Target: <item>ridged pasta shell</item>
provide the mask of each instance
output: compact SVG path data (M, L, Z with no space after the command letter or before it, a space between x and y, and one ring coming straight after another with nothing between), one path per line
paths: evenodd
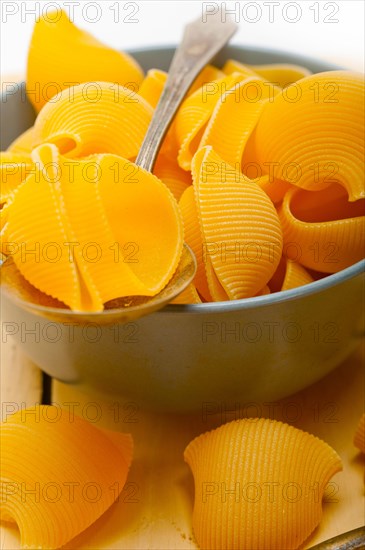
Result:
M365 151L364 81L362 75L346 71L330 71L307 77L297 82L291 91L284 90L274 98L274 102L267 102L257 126L255 135L257 159L265 170L269 163L277 163L277 177L304 189L317 190L327 187L334 182L339 182L347 191L351 202L365 197L363 162Z
M199 546L207 550L284 550L297 549L309 536L320 522L322 515L322 497L327 483L334 474L342 469L340 458L330 446L316 437L286 424L269 419L250 418L231 422L196 438L185 448L184 457L193 472L195 487L193 522L194 533Z
M197 149L205 127L208 122L216 104L222 96L238 82L242 79L241 75L235 74L226 76L223 78L213 82L207 83L198 89L185 100L178 111L175 121L176 136L179 147L178 162L181 168L185 170L190 170L192 159Z
M271 201L258 185L227 164L209 147L204 147L196 153L193 163L193 178L198 214L204 242L218 280L231 300L254 296L266 285L275 271L281 257L282 243L282 236L279 218Z
M360 419L357 427L356 430L354 438L354 444L361 452L365 454L365 414L364 412Z
M280 261L277 269L273 276L269 282L269 286L272 292L277 292L299 287L314 281L314 279L310 273L300 264L283 256Z
M301 79L311 75L311 71L304 67L298 65L281 63L272 63L274 64L260 65L250 65L249 67L255 72L263 78L282 88L286 88L289 85Z
M37 167L36 173L31 175L18 187L6 212L6 223L2 245L2 253L12 256L19 271L30 283L43 292L64 303L74 310L85 311L101 311L104 303L118 297L137 295L151 296L158 293L169 281L179 262L183 245L183 226L178 205L168 188L156 177L123 158L112 155L101 155L73 161L60 156L54 145L43 145L33 151L33 158ZM33 203L39 215L29 216L29 207Z
M211 301L212 299L208 285L205 263L207 252L203 241L202 230L200 226L197 207L195 199L194 188L190 185L183 193L179 201L179 205L183 220L185 241L191 248L195 255L197 263L197 271L194 279L194 283L201 296L207 301Z
M202 300L201 300L197 291L193 283L191 283L181 294L170 303L177 304L191 304L202 303Z
M260 117L266 101L280 91L278 88L269 89L263 81L254 77L248 77L237 83L235 87L222 94L215 107L199 144L199 149L209 144L219 156L229 164L240 170L243 152L247 142Z
M163 71L156 69L150 69L147 73L139 88L138 92L139 96L146 100L153 108L155 108L159 100L167 79L167 73Z
M267 194L274 204L280 203L291 186L288 182L278 180L273 178L271 179L270 175L260 176L257 183L263 191ZM249 177L249 173L245 175Z
M29 549L57 549L68 542L98 519L117 499L125 484L132 459L133 441L131 435L101 431L89 422L58 406L37 405L34 409L24 409L8 417L1 427L1 500L0 507L2 519L16 523L19 529L22 547Z
M78 28L72 23L65 12L58 9L54 13L47 12L46 16L41 16L36 22L31 40L28 58L26 84L28 96L37 112L55 95L68 87L82 83L94 81L103 81L131 86L133 91L137 89L143 77L143 73L137 62L129 55L113 49L103 44L89 33Z
M160 153L156 161L153 172L171 191L177 201L179 201L183 193L192 183L192 179L190 173L181 169L177 163L176 157Z
M334 185L321 191L307 191L295 188L288 191L278 211L284 235L284 254L289 258L302 264L308 268L325 273L335 273L361 260L364 256L365 242L365 200L360 200L352 203L348 202L346 191L338 185Z
M52 143L57 146L61 154L66 155L70 158L83 157L97 153L105 153L116 154L134 161L138 153L152 116L153 109L144 99L124 87L106 82L89 82L91 91L87 92L86 83L65 90L47 103L37 117L34 128L34 135L35 145L46 143Z

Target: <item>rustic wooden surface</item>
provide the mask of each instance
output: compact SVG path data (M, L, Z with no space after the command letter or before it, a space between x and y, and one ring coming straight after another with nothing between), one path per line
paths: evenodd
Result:
M191 528L191 521L194 490L192 476L182 457L184 447L196 435L236 417L235 412L206 417L199 413L187 416L152 414L121 403L112 406L98 402L101 412L98 426L132 433L135 441L135 456L126 487L119 502L113 505L102 518L64 548L70 549L167 550L196 548ZM277 402L275 406L275 418L289 422L322 438L335 448L343 460L344 470L332 479L323 506L323 521L303 547L307 548L326 539L364 524L365 511L364 488L364 459L352 444L354 431L364 407L364 352L361 348L343 364L318 383L295 395ZM2 347L1 394L3 414L18 406L30 406L40 400L40 372L24 358L10 340ZM70 402L75 403L75 412L93 419L96 411L92 404L96 400L58 382L54 382L52 395L55 403L61 406ZM14 550L20 548L17 529L1 526L1 550ZM262 404L262 415L267 417L268 409Z

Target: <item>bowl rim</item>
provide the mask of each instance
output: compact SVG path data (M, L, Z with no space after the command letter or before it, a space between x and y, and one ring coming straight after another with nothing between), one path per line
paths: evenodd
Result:
M193 314L216 313L224 313L237 310L244 310L292 301L296 299L316 294L337 286L358 276L365 272L365 258L356 263L336 273L330 274L320 279L296 288L255 297L217 302L209 302L194 304L169 304L150 315L157 315L167 313L175 314L184 312ZM327 71L344 69L344 67L319 59L281 50L247 45L231 44L226 46L222 51L231 52L256 52L264 55L270 54L287 58L281 63L291 63L299 65L322 65ZM73 316L78 317L86 315L91 319L101 316L105 319L125 312L125 308L118 308L95 312L88 312L74 311L69 309L44 306L24 300L18 296L11 293L8 289L1 286L0 290L16 303L41 314L49 314ZM124 50L131 55L138 55L148 52L157 54L158 52L167 51L172 54L176 48L176 44L136 48Z

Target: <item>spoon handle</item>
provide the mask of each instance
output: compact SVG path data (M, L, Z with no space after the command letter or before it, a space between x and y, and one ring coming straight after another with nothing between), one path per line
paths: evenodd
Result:
M202 19L196 20L185 27L183 38L176 51L170 66L167 81L155 111L136 160L137 165L151 172L163 140L175 114L189 88L201 70L226 43L237 30L237 25L227 18L223 10L218 10L215 14L211 14L205 23Z
M310 548L309 550L360 550L365 548L365 526L358 528L353 530L342 534L330 539Z

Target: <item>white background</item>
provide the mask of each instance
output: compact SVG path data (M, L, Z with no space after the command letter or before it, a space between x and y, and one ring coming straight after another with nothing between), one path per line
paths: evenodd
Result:
M1 0L1 75L25 75L27 51L35 19L40 12L51 13L52 9L64 7L68 13L73 10L73 19L76 24L92 33L104 42L116 48L124 49L154 45L177 44L183 25L191 20L202 16L202 9L213 9L218 2L201 2L197 0L153 1L112 1L100 0L94 3L88 0L46 1ZM364 71L364 0L337 0L332 2L325 0L301 0L294 2L287 0L258 0L235 2L219 2L235 12L233 16L241 26L231 43L274 48L328 60L355 70Z

